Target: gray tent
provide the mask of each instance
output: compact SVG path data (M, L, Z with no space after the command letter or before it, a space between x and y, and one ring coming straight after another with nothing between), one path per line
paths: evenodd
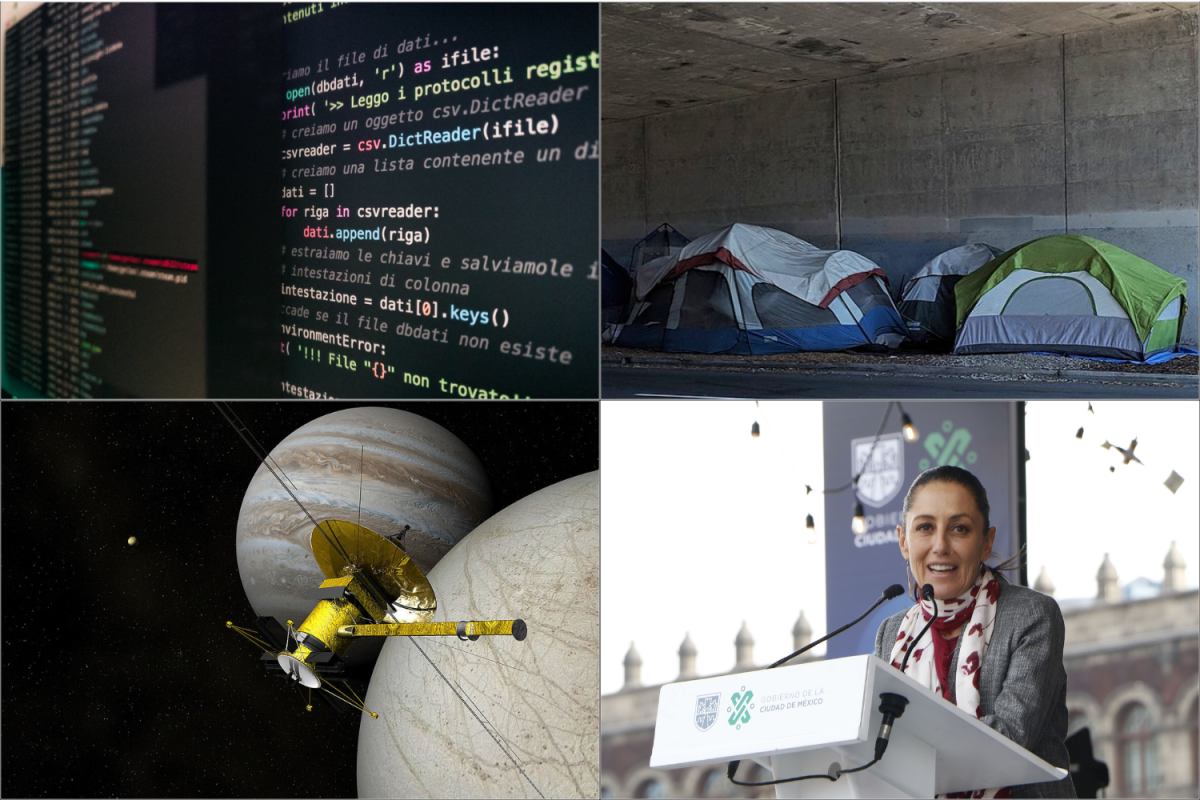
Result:
M678 254L691 240L682 234L669 224L663 223L645 237L634 246L629 266L629 272L634 275L645 264L662 257Z
M953 346L956 329L956 311L955 286L961 278L986 264L1002 252L986 244L971 243L944 252L930 260L905 283L897 307L904 320L910 338L914 343L948 350Z

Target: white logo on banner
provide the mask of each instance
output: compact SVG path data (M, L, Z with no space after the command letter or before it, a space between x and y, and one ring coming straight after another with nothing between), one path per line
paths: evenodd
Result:
M718 718L720 700L720 693L697 696L696 701L694 719L696 727L702 732L710 730Z
M876 508L884 506L899 494L904 478L903 440L901 432L881 435L876 442L874 437L852 440L852 475L858 475L857 494L862 501Z

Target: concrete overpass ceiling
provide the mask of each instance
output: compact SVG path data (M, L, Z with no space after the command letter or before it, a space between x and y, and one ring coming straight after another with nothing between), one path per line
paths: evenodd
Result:
M1033 2L995 3L614 3L602 2L603 120L632 119L700 105L920 64L1036 40L1187 12L1197 15L1197 3L1055 3Z

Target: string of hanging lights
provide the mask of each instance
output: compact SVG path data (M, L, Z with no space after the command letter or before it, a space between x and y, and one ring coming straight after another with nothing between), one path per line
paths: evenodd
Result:
M856 491L852 512L852 530L856 535L866 532L866 524L864 508L857 495L857 482L869 465L876 446L885 428L894 406L899 412L903 435L906 442L915 442L919 437L919 431L899 401L890 401L885 411L878 430L872 442L871 448L858 473L847 483L837 488L820 490L822 495L839 493L853 487ZM815 521L812 513L807 513L805 527L808 532L815 536ZM751 427L751 438L758 439L761 435L761 426L756 418ZM756 399L757 418L762 416L762 408ZM807 497L814 491L811 485L805 484ZM796 472L788 459L789 468ZM815 539L811 539L809 543L815 543Z

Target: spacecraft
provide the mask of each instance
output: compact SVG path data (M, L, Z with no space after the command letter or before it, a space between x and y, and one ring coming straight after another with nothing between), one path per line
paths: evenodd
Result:
M311 693L314 689L335 708L353 707L377 719L348 684L345 656L357 640L391 636L453 636L467 643L483 636L509 635L518 641L526 639L527 625L522 619L433 622L438 603L432 585L402 547L403 533L389 539L357 523L336 519L316 521L287 485L282 469L269 463L270 456L254 448L258 443L230 410L216 406L314 525L310 535L310 548L325 580L307 593L307 599L319 601L299 627L290 619L284 627L273 617L258 617L253 631L227 621L226 625L263 650L262 660L270 674L280 675L309 691L308 711L312 709Z

